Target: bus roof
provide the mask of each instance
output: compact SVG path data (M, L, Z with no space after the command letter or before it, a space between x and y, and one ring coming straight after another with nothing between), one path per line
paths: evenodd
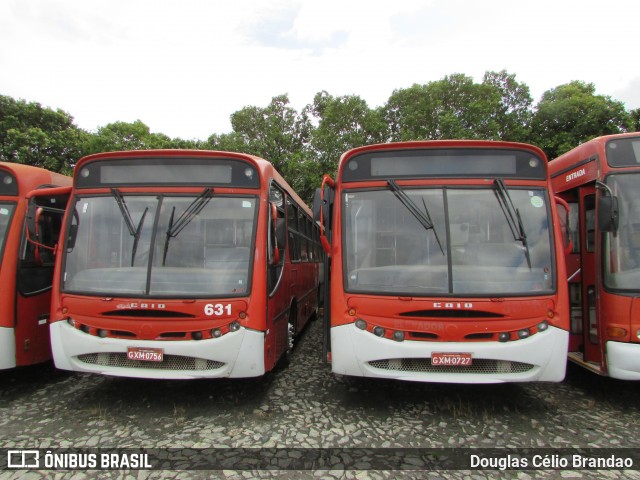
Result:
M549 170L553 186L556 191L563 191L577 185L594 181L602 176L602 168L606 168L606 162L599 162L600 156L605 156L605 149L607 142L616 139L640 137L640 132L625 133L600 136L587 141L559 156L549 162Z
M80 159L76 165L74 173L74 182L77 182L79 173L86 164L101 160L126 159L138 159L158 157L169 158L215 158L240 160L252 164L259 172L263 182L267 181L271 178L275 179L299 205L303 206L308 214L312 215L311 211L306 204L296 193L293 189L269 161L257 156L245 153L225 151L211 150L169 149L158 149L156 150L141 150L127 151L105 152L86 156ZM269 184L263 183L264 187Z
M359 174L355 172L343 176L346 164L355 156L367 156L382 152L399 152L400 156L405 157L407 152L414 150L474 150L497 150L525 152L539 158L540 162L527 173L534 176L526 178L546 179L548 158L540 148L530 144L502 141L480 140L426 140L422 141L411 141L376 144L355 148L346 152L341 156L338 170L337 179L344 181L354 181ZM485 164L481 167L464 171L473 164L469 162L448 169L442 167L443 163L439 162L440 168L434 168L432 172L429 165L429 172L415 173L409 173L419 170L414 167L407 167L407 162L423 161L406 156L407 160L402 162L405 166L406 173L398 170L398 159L394 159L384 170L374 172L373 168L367 173L363 173L361 180L387 177L416 176L425 176L440 177L465 175L469 177L483 176L487 172L492 176L510 176L519 177L521 173L522 159L517 162L513 159L512 171L508 172L503 159L489 160L489 168L485 169ZM439 159L434 159L430 165L435 166Z
M48 186L69 186L73 183L71 177L50 171L40 167L10 162L0 162L0 171L5 172L7 185L10 182L9 177L14 177L17 181L17 193L14 189L12 194L0 187L0 195L8 194L14 196L18 195L22 197L26 196L29 191Z

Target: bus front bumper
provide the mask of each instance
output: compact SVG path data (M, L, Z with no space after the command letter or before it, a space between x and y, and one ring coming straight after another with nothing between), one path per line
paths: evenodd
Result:
M4 369L8 369L16 367L15 335L15 332L13 328L0 327L0 370Z
M461 342L397 341L378 337L369 332L359 329L353 324L331 328L332 368L333 372L340 375L373 377L413 381L448 383L491 383L540 381L559 382L563 380L566 372L568 341L569 333L553 326L528 338L502 343L497 341L485 342L479 341ZM462 353L471 354L472 366L432 366L431 361L432 353Z
M73 327L64 321L52 323L50 327L52 352L55 365L59 369L116 376L143 378L170 379L218 378L226 377L239 378L260 376L264 374L264 333L242 328L238 331L228 333L219 338L199 340L150 341L146 340L102 338L87 334ZM127 358L128 348L162 349L163 355L162 362L131 360Z
M626 343L610 341L606 342L607 362L608 373L610 377L622 380L640 380L640 344Z

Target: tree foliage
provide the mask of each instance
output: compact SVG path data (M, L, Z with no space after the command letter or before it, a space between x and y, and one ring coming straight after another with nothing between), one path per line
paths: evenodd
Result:
M371 109L359 95L334 96L326 91L317 92L312 101L299 112L291 105L287 94L275 96L267 106L247 106L231 114L232 132L214 133L206 141L173 139L161 133L153 133L143 121L110 123L91 133L78 128L68 113L0 95L0 160L43 166L54 171L70 173L72 165L83 155L105 151L152 149L204 149L245 152L269 159L306 201L310 201L323 173L334 174L340 156L349 149L374 143L405 140L446 139L480 139L516 141L538 144L551 159L595 136L640 130L640 108L627 112L623 104L607 96L596 95L594 84L576 81L545 91L539 104L534 105L527 85L516 80L516 76L504 71L487 71L479 84L464 74L456 73L435 81L395 90L384 105Z
M624 104L609 97L595 94L595 88L594 84L578 81L574 81L546 91L543 95L533 119L531 136L532 142L541 147L551 160L568 151L583 142L601 135L620 133L630 131L632 124L631 115L624 109Z
M66 112L43 107L39 103L16 100L7 96L0 96L0 160L25 164L41 167L58 172L70 173L73 164L82 153L82 146L87 134L74 125L72 117Z

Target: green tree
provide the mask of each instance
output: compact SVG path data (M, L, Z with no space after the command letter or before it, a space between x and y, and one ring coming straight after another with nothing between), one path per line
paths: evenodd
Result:
M504 70L499 72L487 71L484 76L483 83L496 89L500 95L500 99L494 110L490 114L493 120L492 124L497 127L497 138L507 141L530 142L530 131L533 112L532 107L533 101L527 84L517 82L514 74L509 74Z
M84 146L84 154L89 154L110 151L160 149L182 148L187 149L201 148L201 142L178 139L172 139L166 135L159 133L151 133L149 127L139 119L132 123L122 122L115 122L99 128L96 133L89 136Z
M256 155L272 162L278 171L284 172L287 164L295 158L302 158L307 147L312 127L308 117L304 114L299 114L289 103L288 95L284 94L272 98L270 103L267 107L247 106L231 115L231 122L234 134L225 136L217 136L209 140L227 142L237 150Z
M452 74L441 80L422 85L415 84L407 89L394 90L385 107L385 119L389 123L392 141L435 139L500 139L500 116L499 112L504 111L508 112L508 107L501 107L501 90L491 83L491 77L483 84L476 84L471 77L461 74Z
M82 153L82 146L86 140L87 134L76 126L73 122L73 118L66 112L43 107L39 103L16 100L7 96L0 96L0 160L25 164L46 168L52 171L70 174L72 166Z
M612 99L608 96L596 95L594 84L577 81L573 81L567 84L561 85L544 93L538 105L532 121L532 142L541 147L550 159L555 158L589 139L602 135L621 133L628 131L632 128L632 117L625 109L623 103Z
M640 130L640 108L636 108L636 109L630 111L629 113L631 120L631 122L630 131L639 132Z
M371 110L364 99L355 95L348 95L335 97L322 90L315 95L313 103L306 106L305 110L318 126L312 131L311 144L315 165L307 165L307 172L316 172L313 178L320 176L324 173L334 174L340 157L347 150L369 144L385 142L390 135L381 110ZM316 186L321 182L317 179Z

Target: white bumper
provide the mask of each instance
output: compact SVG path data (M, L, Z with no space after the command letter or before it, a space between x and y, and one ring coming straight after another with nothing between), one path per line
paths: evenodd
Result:
M109 375L142 378L171 379L215 378L228 377L236 378L260 376L264 374L264 333L242 328L236 332L230 332L219 338L196 341L150 341L146 340L102 338L87 334L71 326L66 322L62 321L51 324L50 328L53 357L56 367L60 369ZM127 347L162 348L164 356L163 366L155 362L131 362L126 360ZM173 366L166 365L173 360Z
M640 344L624 343L609 341L606 344L608 373L610 377L623 380L640 380Z
M488 342L459 342L397 341L377 337L350 324L331 328L332 369L335 374L415 381L449 383L490 383L539 381L560 382L565 376L569 335L567 331L553 327L525 339L501 343L496 341ZM469 367L446 367L442 369L430 367L430 359L433 352L452 353L471 353L475 366ZM511 367L512 362L531 365L526 371ZM482 363L477 360L490 360L486 364L496 365L496 368L475 367ZM391 360L377 364L383 368L377 368L369 363L377 360ZM421 359L403 361L398 359Z
M0 370L14 368L16 365L15 338L14 328L0 327Z

